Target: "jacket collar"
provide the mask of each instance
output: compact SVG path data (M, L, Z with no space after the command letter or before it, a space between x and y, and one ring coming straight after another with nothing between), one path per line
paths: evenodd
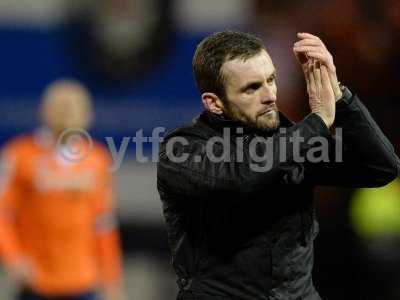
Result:
M286 116L279 112L280 122L280 126L276 130L270 131L261 130L250 127L241 121L228 119L223 116L215 114L205 110L197 117L193 121L193 123L202 122L206 124L216 130L222 132L224 128L228 128L232 130L231 132L236 133L236 128L243 128L243 134L254 134L262 136L268 136L272 135L281 128L286 128L291 126L294 124Z

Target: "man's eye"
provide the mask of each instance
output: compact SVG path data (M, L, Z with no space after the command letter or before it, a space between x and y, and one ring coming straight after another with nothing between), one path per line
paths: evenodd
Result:
M252 93L259 89L261 85L259 84L253 84L249 86L248 87L246 90L247 93Z
M268 82L269 84L275 81L275 75L270 76L267 80L267 84Z

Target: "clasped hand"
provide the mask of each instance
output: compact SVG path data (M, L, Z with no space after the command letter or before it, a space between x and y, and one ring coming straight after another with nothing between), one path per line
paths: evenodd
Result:
M294 45L293 50L302 68L305 77L311 112L319 115L324 121L328 128L332 127L335 117L335 102L343 96L337 79L336 70L332 56L320 38L308 33L299 33L298 36L299 40Z

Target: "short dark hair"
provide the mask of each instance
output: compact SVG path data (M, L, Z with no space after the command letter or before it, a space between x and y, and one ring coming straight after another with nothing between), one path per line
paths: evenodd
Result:
M193 71L195 80L198 88L201 93L208 92L214 93L223 98L225 97L225 93L224 80L221 68L224 62L238 58L241 58L245 60L258 54L262 51L266 49L261 39L254 35L242 32L228 30L221 32L217 32L203 39L198 45L193 58Z

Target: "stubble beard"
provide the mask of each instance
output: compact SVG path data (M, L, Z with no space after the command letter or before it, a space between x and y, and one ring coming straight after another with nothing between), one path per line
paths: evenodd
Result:
M276 130L280 126L279 111L275 108L273 114L264 114L257 117L255 119L247 115L243 112L230 104L226 101L225 109L224 112L224 116L228 119L241 122L246 126L254 129L269 132Z

